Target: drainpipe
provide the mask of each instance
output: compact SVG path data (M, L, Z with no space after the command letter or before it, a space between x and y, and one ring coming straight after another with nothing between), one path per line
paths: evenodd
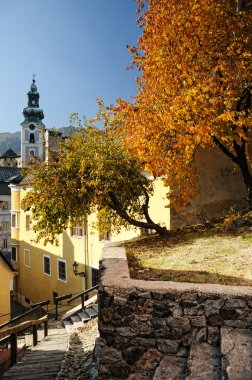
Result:
M88 223L89 222L85 221L84 226L84 260L84 267L85 275L84 280L85 290L87 290L88 286L88 282L87 267L88 249Z

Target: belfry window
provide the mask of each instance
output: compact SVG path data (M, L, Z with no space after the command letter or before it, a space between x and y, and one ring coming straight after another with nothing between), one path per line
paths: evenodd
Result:
M35 143L35 138L34 133L30 133L29 143Z

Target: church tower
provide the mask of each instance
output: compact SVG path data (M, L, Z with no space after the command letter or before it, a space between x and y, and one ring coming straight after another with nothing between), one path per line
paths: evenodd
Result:
M44 141L45 137L45 126L42 121L44 118L43 110L39 106L39 94L35 83L35 79L33 79L29 92L27 93L28 97L28 106L23 109L23 114L25 118L21 125L21 158L22 166L25 166L25 161L32 159L33 157L37 157L44 161L45 157Z

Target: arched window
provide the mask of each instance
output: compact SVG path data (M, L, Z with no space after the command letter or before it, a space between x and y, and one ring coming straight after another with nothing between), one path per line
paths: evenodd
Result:
M30 133L29 143L35 143L35 138L34 133Z

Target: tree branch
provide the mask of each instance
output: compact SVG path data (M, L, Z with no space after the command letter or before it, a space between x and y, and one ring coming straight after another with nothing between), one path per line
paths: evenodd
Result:
M109 196L112 202L113 206L109 205L118 215L129 223L137 227L150 229L154 229L159 235L163 236L168 234L168 229L167 231L166 227L161 227L159 224L153 223L149 217L149 222L143 222L132 218L126 211L122 209L115 194L111 192L109 192ZM148 202L147 200L147 204L148 206Z
M237 157L231 153L229 149L223 144L221 142L219 139L212 135L211 136L211 137L216 146L218 146L221 151L227 156L235 163L238 165L239 165L239 162Z
M142 207L143 209L143 213L147 222L147 223L151 223L154 224L154 223L150 217L149 214L148 210L149 206L149 200L150 198L148 193L145 189L144 191L145 195L145 202Z

